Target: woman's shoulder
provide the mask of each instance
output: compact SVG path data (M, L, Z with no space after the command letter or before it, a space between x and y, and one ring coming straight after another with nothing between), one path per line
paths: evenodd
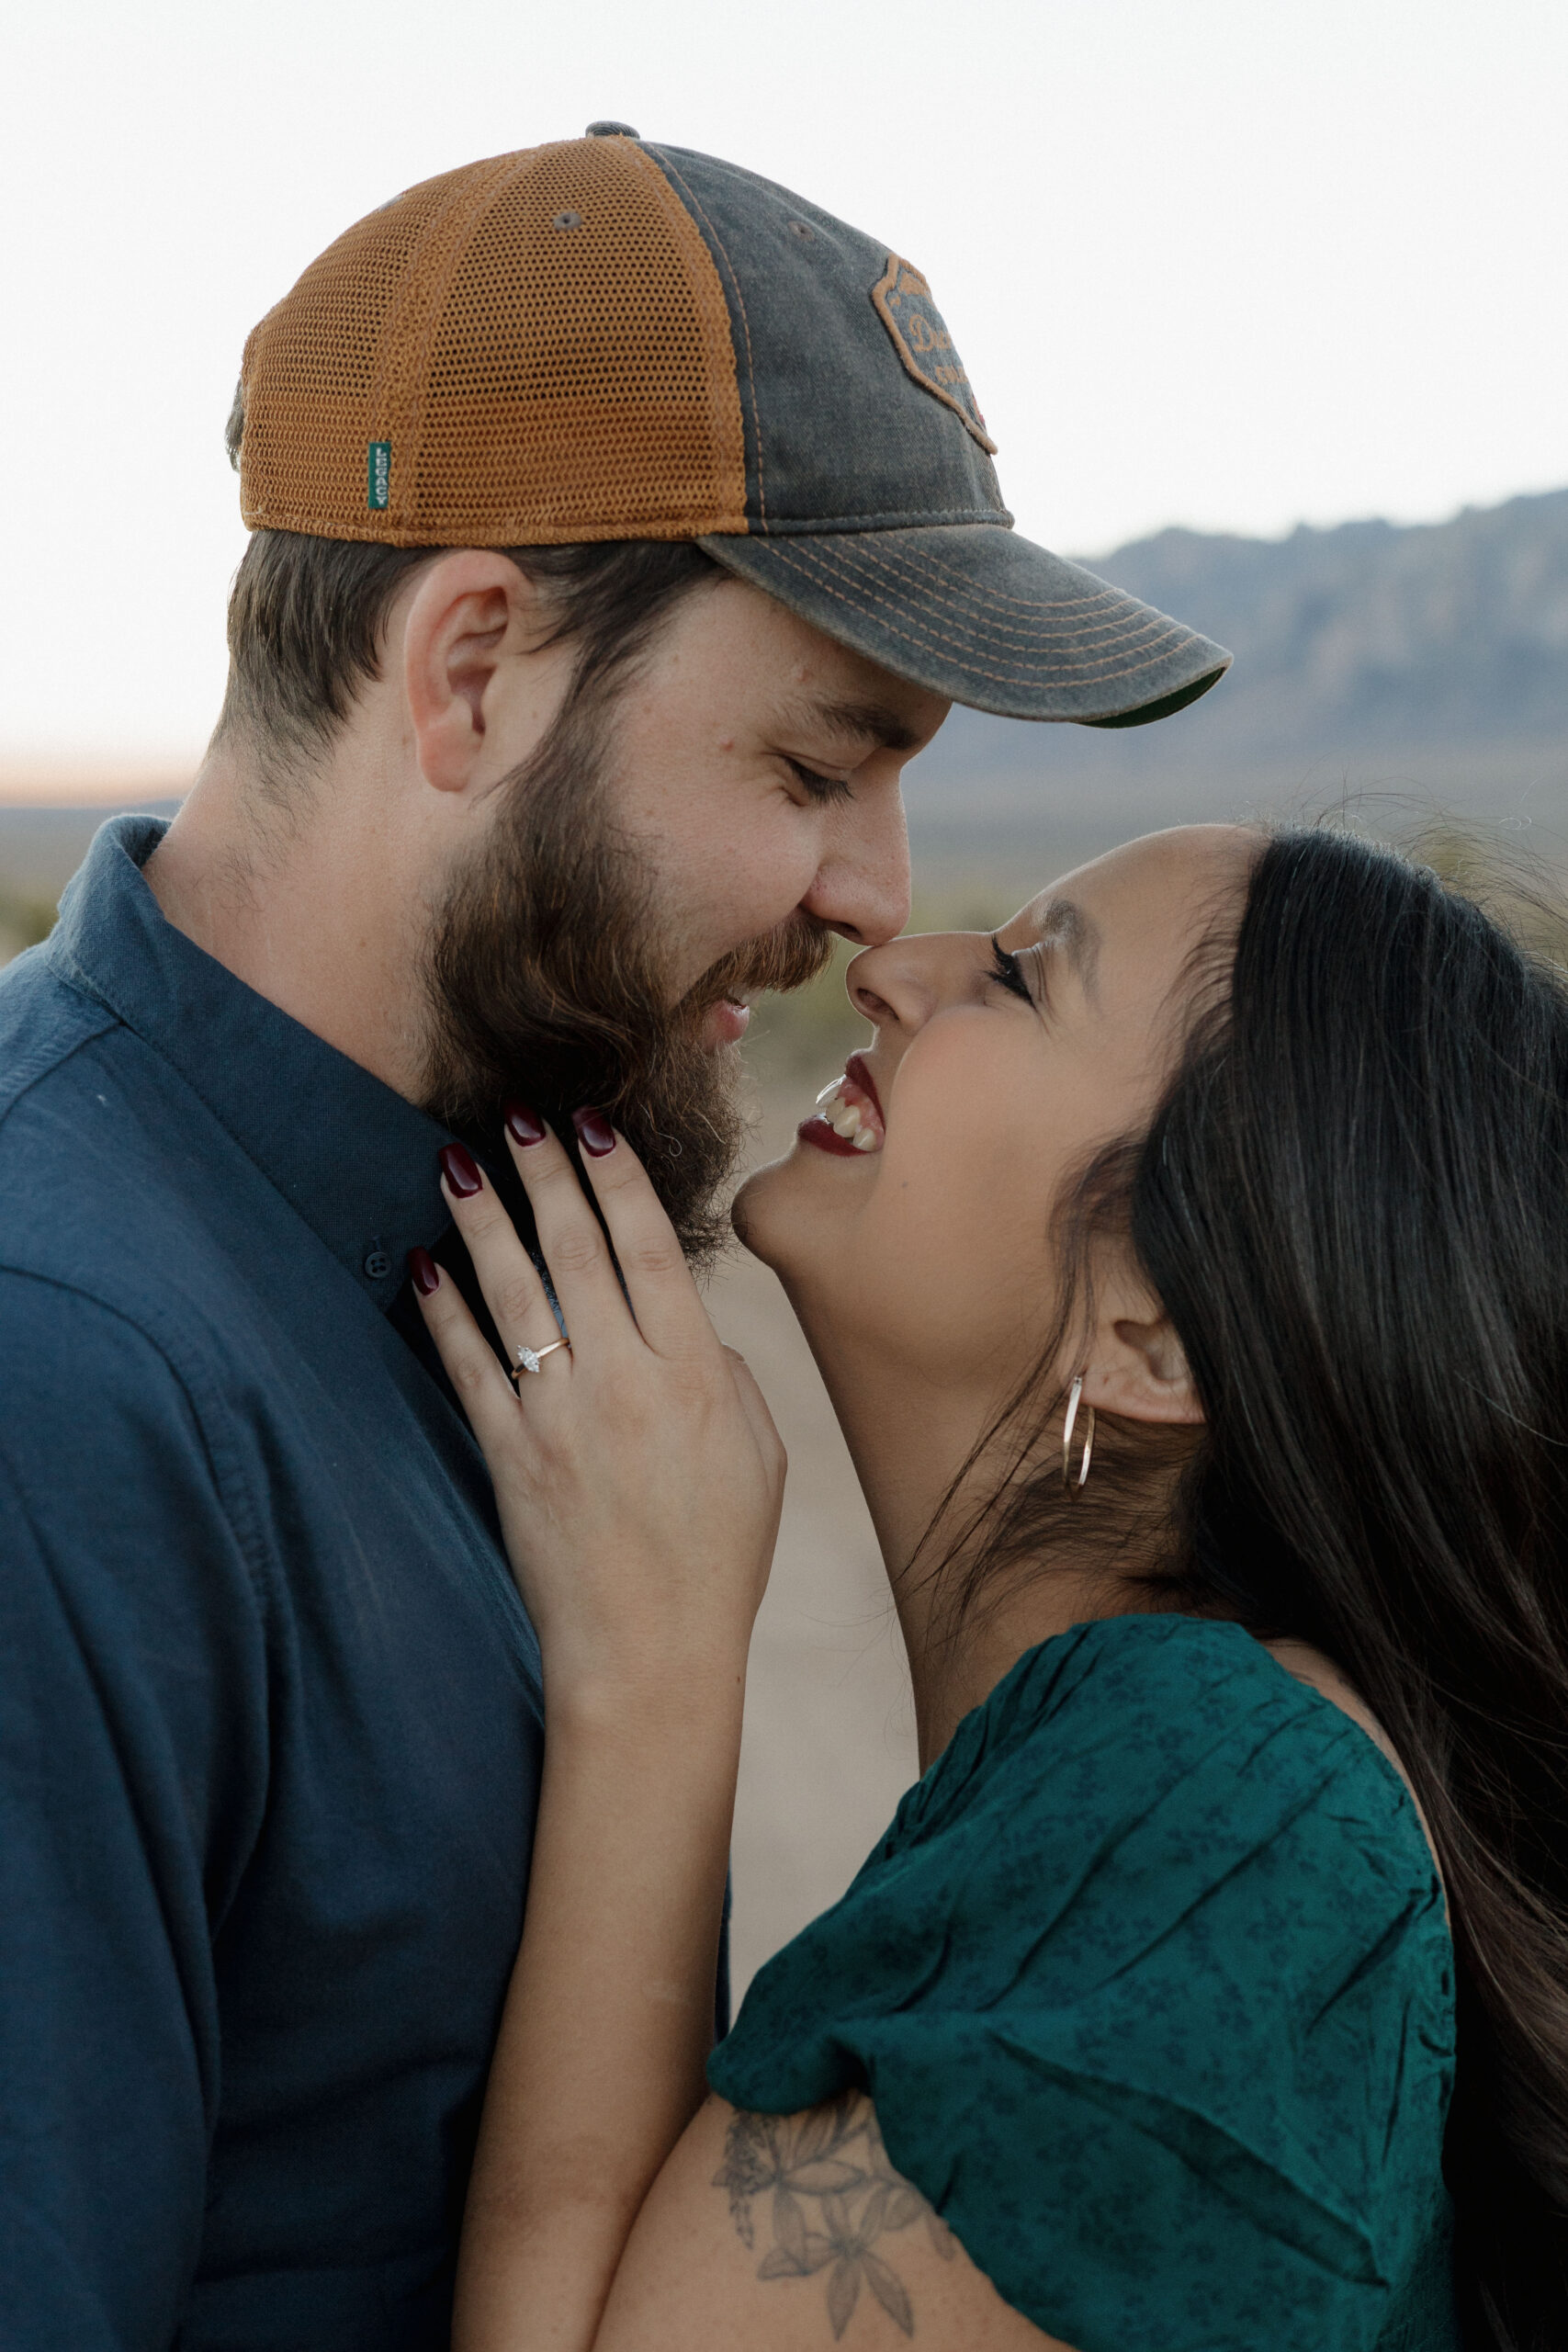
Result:
M809 2106L856 2076L826 2054L845 2045L822 2030L829 2005L839 2021L971 2018L1025 2038L1063 2036L1168 2081L1169 2046L1157 2021L1179 2015L1185 2066L1224 2073L1245 2095L1249 2065L1278 2078L1280 2047L1332 2070L1359 2066L1385 2016L1416 2019L1420 2048L1440 2070L1452 2061L1452 1956L1441 1887L1409 1789L1364 1729L1236 1625L1169 1615L1097 1620L1022 1657L921 1780L844 1897L760 1972L725 2064L738 2095L754 2053L767 2075L787 2047L803 2062L777 2089L783 2108Z
M1018 2308L1047 2252L1057 2277L1106 2278L1105 2244L1125 2245L1125 2278L1160 2275L1180 2245L1181 2276L1246 2261L1256 2288L1327 2314L1345 2281L1401 2278L1442 2214L1440 2151L1453 2065L1452 1959L1440 1886L1409 1791L1363 1728L1235 1624L1152 1615L1084 1624L1027 1654L961 1727L843 1899L761 1971L709 2078L738 2107L787 2113L860 2086L874 2097L893 2162L930 2197ZM1070 2301L1036 2320L1072 2343L1096 2340Z
M1386 1871L1435 1890L1436 1871L1410 1790L1368 1724L1234 1623L1164 1613L1126 1615L1085 1623L1024 1654L982 1704L962 1722L946 1749L906 1798L870 1869L926 1848L961 1847L1007 1821L1056 1850L1101 1839L1119 1850L1134 1831L1144 1847L1164 1843L1168 1867L1190 1843L1191 1868L1230 1869L1240 1844L1282 1840L1297 1857L1317 1839L1379 1849Z

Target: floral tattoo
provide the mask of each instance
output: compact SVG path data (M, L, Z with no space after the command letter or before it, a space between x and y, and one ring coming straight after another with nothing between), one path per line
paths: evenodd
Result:
M755 2248L754 2201L766 2199L773 2241L757 2268L760 2279L807 2278L827 2271L827 2311L835 2340L842 2337L864 2285L908 2337L916 2331L908 2291L889 2262L872 2249L879 2239L921 2222L938 2256L952 2260L955 2241L923 2197L889 2165L871 2101L857 2091L829 2104L790 2118L738 2112L727 2134L724 2164L712 2184L728 2191L731 2219L745 2246Z

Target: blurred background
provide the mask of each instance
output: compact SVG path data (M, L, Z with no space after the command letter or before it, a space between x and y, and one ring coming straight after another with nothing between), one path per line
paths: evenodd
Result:
M919 922L990 926L1053 875L1148 827L1209 816L1338 813L1376 831L1408 832L1432 818L1553 870L1568 866L1568 11L1551 0L472 0L461 13L384 0L254 0L246 7L57 0L8 24L0 105L0 302L11 359L0 375L6 534L0 601L0 958L39 938L96 824L115 807L174 807L196 769L223 689L225 594L244 538L221 438L245 333L342 228L402 187L468 159L576 133L601 116L748 164L879 236L927 273L987 414L1018 528L1219 638L1237 658L1220 690L1165 726L1118 734L955 714L908 778ZM915 1770L906 1676L869 1526L813 1367L770 1276L739 1261L716 1278L713 1307L774 1401L794 1465L780 1563L758 1633L736 1848L738 1979L848 1883ZM758 1157L773 1153L855 1037L839 965L818 989L761 1010L753 1026Z

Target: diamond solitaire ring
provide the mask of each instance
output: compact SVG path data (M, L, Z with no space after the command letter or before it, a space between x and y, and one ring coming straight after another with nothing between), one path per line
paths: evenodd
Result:
M540 1371L545 1358L561 1349L570 1350L570 1340L562 1338L537 1351L521 1345L516 1349L517 1364L509 1376L520 1384L520 1375L524 1374L536 1374Z

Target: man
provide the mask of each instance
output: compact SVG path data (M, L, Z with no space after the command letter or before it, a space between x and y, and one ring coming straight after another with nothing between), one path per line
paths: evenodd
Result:
M231 687L206 763L173 827L124 818L100 832L52 936L0 983L0 2257L5 2342L30 2352L438 2346L477 2107L523 1905L543 1734L537 1651L507 1571L479 1459L420 1338L403 1278L409 1250L442 1246L438 1154L459 1189L517 1092L562 1124L610 1114L643 1151L693 1252L711 1243L711 1199L735 1144L731 1066L747 990L807 977L830 934L882 942L907 919L908 876L897 778L956 699L1021 716L1126 725L1179 707L1221 673L1222 650L1011 534L979 410L923 278L887 249L753 175L600 123L586 139L491 160L411 190L345 233L251 336L232 428L251 539L231 601Z

